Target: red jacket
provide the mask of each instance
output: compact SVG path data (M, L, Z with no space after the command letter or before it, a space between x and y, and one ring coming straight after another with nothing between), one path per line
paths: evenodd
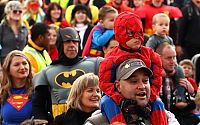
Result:
M193 87L196 92L198 88L196 81L195 83L195 80L190 77L187 77L187 79L191 84Z
M114 82L116 78L115 73L116 75L116 69L119 64L128 59L133 58L137 58L143 60L147 67L149 67L153 72L153 76L154 77L150 78L151 88L151 96L150 100L153 101L157 98L159 94L161 89L162 79L162 66L160 56L151 49L144 46L140 46L142 47L137 51L133 52L128 52L121 49L120 50L120 46L118 46L113 49L107 54L105 59L100 63L99 74L100 87L105 94L109 96L110 96L119 106L123 98L121 94L116 91L115 92L115 87Z
M115 8L118 12L119 13L126 11L133 12L134 12L134 9L131 8L126 6L126 5L122 3L119 8ZM110 6L112 6L113 8L112 3L113 2L110 2L105 5Z

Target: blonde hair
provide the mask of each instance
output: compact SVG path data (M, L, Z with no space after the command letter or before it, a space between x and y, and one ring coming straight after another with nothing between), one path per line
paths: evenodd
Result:
M70 105L68 106L74 109L82 110L81 103L81 101L80 103L82 95L84 91L84 90L91 86L98 86L99 84L99 80L98 76L92 73L88 73L86 74L85 74L79 77L74 81L70 92L67 100L67 104Z
M159 14L155 14L153 17L152 22L154 26L156 24L158 19L162 17L165 18L170 22L170 19L168 15L163 13L157 13Z
M47 25L49 26L49 29L53 29L57 32L55 33L58 33L59 28L60 27L54 24Z
M110 13L118 13L118 11L114 8L110 6L104 6L100 8L98 17L99 19L100 20L104 20L107 14Z
M29 74L26 79L26 83L25 87L27 91L29 97L31 97L32 93L32 75L31 64L29 60L24 54L22 51L16 50L11 51L8 55L7 55L5 59L2 67L3 71L3 77L0 90L0 95L1 101L4 101L8 95L9 96L11 94L10 89L12 88L12 84L11 77L13 77L9 75L10 73L10 65L14 57L19 56L25 58L27 60L29 67Z
M14 1L9 1L6 5L4 9L5 14L7 14L13 10L22 10L22 4L18 1L16 1L12 0Z

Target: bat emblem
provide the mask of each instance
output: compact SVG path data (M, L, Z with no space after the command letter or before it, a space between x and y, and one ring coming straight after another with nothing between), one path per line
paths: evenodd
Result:
M55 83L59 86L63 88L71 88L72 85L75 80L80 76L86 73L82 70L80 69L76 69L71 71L62 72L57 75L55 79Z

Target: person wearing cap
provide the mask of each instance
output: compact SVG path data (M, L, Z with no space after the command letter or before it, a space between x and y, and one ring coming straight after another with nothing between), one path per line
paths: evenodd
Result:
M49 44L50 35L49 31L50 27L47 25L43 23L37 23L33 25L31 29L31 37L28 42L28 43L23 50L23 51L27 57L28 57L31 62L33 74L37 73L50 64L52 61L47 51Z
M119 109L127 122L125 124L143 125L147 125L152 124L151 121L157 122L163 119L154 119L153 114L156 113L161 112L165 112L164 106L163 105L160 99L157 98L152 104L150 101L150 95L151 91L150 82L150 78L153 74L152 72L145 64L141 59L128 59L123 62L117 67L116 72L116 79L114 83L115 87L116 90L125 98L123 102L123 105L115 107L116 106L114 100L110 97L106 95L101 98L101 102L105 101L109 101L109 105L112 106L113 111L108 114L104 114L103 110L107 110L109 109L103 107L106 105L101 105L100 109L104 118L103 119L101 115L102 120L101 123L105 123L103 122L108 121L118 110L114 109ZM85 125L89 122L93 125L97 119L95 120L89 118L86 122ZM162 117L166 117L164 116L160 116L160 118ZM95 119L94 115L92 117ZM125 125L121 122L121 124ZM115 121L113 124L116 123Z
M150 119L150 112L151 108L149 104L150 94L150 86L149 79L152 74L152 71L148 68L146 66L142 60L138 59L128 59L122 63L117 67L116 74L115 86L117 90L125 99L123 102L123 106L117 108L120 108L124 117L126 121L126 124L148 124L143 120L147 119ZM112 99L108 96L104 96L106 97L102 97L101 102L105 100L110 100ZM110 112L110 114L106 114L106 116L109 120L111 116L112 118L113 112ZM102 108L105 105L101 105L101 109L102 110L106 110L106 108ZM162 111L165 107L161 107L163 108ZM110 104L113 106L111 102Z
M80 38L77 31L73 28L71 27L67 27L65 28L60 28L58 32L57 44L58 52L58 59L53 61L52 63L33 77L33 84L35 92L34 94L33 101L33 112L35 116L35 118L44 119L48 119L48 112L52 113L54 117L63 113L64 112L66 112L68 108L66 102L73 83L78 77L86 73L92 72L93 73L97 75L98 73L99 62L103 59L101 58L82 58L78 56L79 46L80 42ZM45 103L50 102L47 104Z
M153 102L159 97L160 89L161 91L162 77L162 69L161 60L158 54L154 52L151 48L148 48L142 45L144 41L144 37L143 32L142 23L139 17L133 13L129 12L122 12L115 18L114 25L114 30L116 41L118 41L120 45L114 48L106 55L104 60L100 63L99 73L100 83L100 87L104 93L110 97L115 101L116 105L116 106L120 106L122 103L124 98L119 92L115 90L115 86L114 82L116 79L115 75L116 71L116 67L118 66L124 61L131 58L137 58L142 60L146 65L148 67L153 71L153 76L150 77L151 90L150 101ZM120 122L126 123L126 119L123 118L125 117L121 114L120 110L117 114L112 117L110 117L109 122L112 123L117 121ZM105 114L109 113L113 111L113 107L109 105L109 101L103 101L102 104L106 110L103 110ZM158 122L152 122L153 125L167 125L166 118L162 117L160 121ZM154 116L153 117L157 119L161 116L164 116L161 111L161 114L154 114ZM136 24L134 25L131 24Z
M1 24L0 25L0 59L2 63L7 54L13 50L24 50L22 49L26 46L28 39L28 33L27 29L22 20L22 6L20 2L18 1L9 1L6 5L4 9L5 16L3 19Z

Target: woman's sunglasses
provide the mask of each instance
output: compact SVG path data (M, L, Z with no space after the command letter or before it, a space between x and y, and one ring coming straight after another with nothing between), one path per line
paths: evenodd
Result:
M19 13L20 15L22 12L22 10L13 10L14 15L15 14Z

